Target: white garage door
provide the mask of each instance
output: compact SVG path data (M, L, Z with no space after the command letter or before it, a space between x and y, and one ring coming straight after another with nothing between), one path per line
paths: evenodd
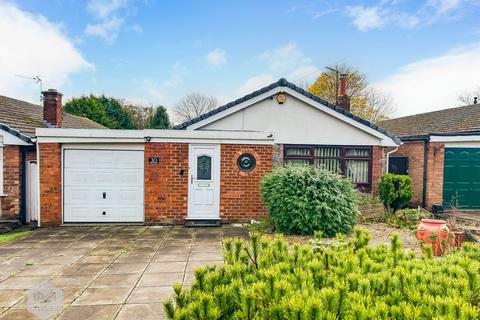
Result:
M144 160L143 151L97 150L69 150L64 151L64 222L144 222L143 208Z

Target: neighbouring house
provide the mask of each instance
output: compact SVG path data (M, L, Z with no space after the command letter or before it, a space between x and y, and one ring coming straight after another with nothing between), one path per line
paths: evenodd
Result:
M450 209L452 206L465 209L480 209L480 104L470 105L403 117L384 121L379 124L397 135L404 142L397 151L391 154L389 161L389 171L393 173L407 174L411 177L414 195L412 200L412 204L435 210L443 209Z
M43 127L86 128L102 128L104 127L86 118L73 115L62 112L62 95L54 90L43 91L43 107L23 101L0 95L0 149L0 199L1 203L0 220L19 220L24 221L35 220L38 212L38 194L37 163L35 129Z
M222 221L245 221L265 216L266 210L261 199L259 185L262 177L277 163L306 163L341 173L352 179L363 191L377 192L379 178L384 172L388 151L399 146L401 141L388 131L352 115L349 111L349 100L346 94L346 79L342 78L337 106L330 104L283 79L204 115L176 127L177 130L83 130L48 128L36 129L39 164L40 206L39 225L46 226L67 223L185 223L218 223Z

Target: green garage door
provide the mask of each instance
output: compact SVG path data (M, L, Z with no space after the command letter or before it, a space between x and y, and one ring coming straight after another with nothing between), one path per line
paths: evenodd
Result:
M458 207L467 209L480 208L480 148L445 148L444 176L443 206L449 209L453 199L457 196L458 202Z

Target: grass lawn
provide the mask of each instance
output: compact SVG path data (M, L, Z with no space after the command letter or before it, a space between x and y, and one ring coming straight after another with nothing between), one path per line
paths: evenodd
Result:
M0 245L3 245L9 243L18 239L24 238L30 235L33 232L30 230L23 230L25 231L20 231L14 232L16 231L6 233L0 235Z

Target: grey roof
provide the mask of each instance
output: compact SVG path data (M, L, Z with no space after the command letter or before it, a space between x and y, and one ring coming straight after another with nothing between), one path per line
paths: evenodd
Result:
M400 137L405 137L427 135L437 133L441 134L464 133L480 131L480 104L474 104L465 106L424 113L393 119L382 121L378 123Z
M43 120L43 108L41 106L24 101L0 95L0 127L4 130L8 131L26 141L24 138L35 137L35 128L41 128L46 126ZM101 128L105 129L105 127L91 120L84 117L73 115L68 113L64 113L62 126L63 128L80 129L84 128L87 129L97 129Z
M287 87L331 109L352 119L377 131L389 137L398 144L402 143L399 138L387 130L361 118L347 111L342 108L332 104L325 100L299 87L283 78L282 78L271 84L234 101L226 104L204 114L176 126L173 128L178 130L185 129L191 125L239 104L249 100L262 94L278 87Z

